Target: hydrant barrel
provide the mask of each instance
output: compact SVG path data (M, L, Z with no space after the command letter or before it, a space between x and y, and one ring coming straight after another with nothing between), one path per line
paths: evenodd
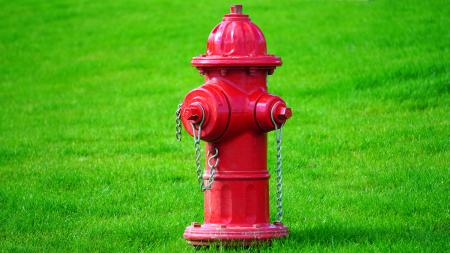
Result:
M199 180L204 191L204 223L194 223L186 228L183 236L192 245L206 245L217 242L228 244L251 244L268 241L288 235L288 228L282 224L281 220L271 223L269 209L269 173L267 167L267 133L276 129L280 129L292 115L292 111L280 97L267 93L267 76L273 74L276 67L281 65L281 58L267 53L266 41L262 32L242 11L242 5L232 5L230 11L212 31L208 38L207 53L193 58L192 63L205 78L205 84L189 92L185 97L181 106L181 121L189 134L206 142L206 167L204 175Z

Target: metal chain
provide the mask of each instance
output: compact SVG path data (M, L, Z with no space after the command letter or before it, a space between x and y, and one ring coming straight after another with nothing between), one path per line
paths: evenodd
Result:
M204 191L204 187L203 172L201 168L201 157L200 142L200 138L196 138L195 133L195 129L192 123L193 130L194 140L195 160L196 168L197 179L200 186L201 191ZM197 136L200 136L201 130L201 126L199 126L199 135Z
M283 194L282 183L282 157L281 152L282 146L282 128L284 124L281 124L279 127L274 118L274 110L276 107L277 103L281 102L277 102L272 108L271 113L271 120L275 127L276 147L277 151L276 158L277 156L276 169L276 202L277 212L276 219L278 222L282 222L283 214L283 207L282 198Z
M218 159L219 152L217 147L214 147L215 151L214 155L210 156L209 150L207 154L208 159L207 162L210 169L210 176L205 186L204 182L203 177L204 172L201 167L201 153L200 140L202 127L205 118L203 106L199 105L202 111L202 119L198 126L197 130L194 125L192 121L191 123L194 140L195 159L197 179L200 186L200 191L210 190L213 184L215 179L216 169L219 162L219 157ZM176 113L176 139L180 142L182 137L181 132L182 125L181 116L181 104L179 104ZM212 159L215 159L215 163L211 165Z
M214 146L215 154L209 157L207 161L208 165L210 169L210 176L206 184L204 183L203 176L204 172L201 167L201 159L200 142L202 126L205 118L203 106L199 105L202 111L202 119L198 126L197 130L194 125L192 121L191 124L194 141L195 157L196 169L197 179L200 186L200 190L202 191L210 190L215 179L216 168L219 162L218 154L219 156L218 148ZM215 159L215 163L211 164L212 159ZM208 150L207 157L211 154Z
M182 104L179 104L177 109L176 112L176 137L177 141L181 141L182 137L181 131L182 127L181 114L181 108Z
M214 147L215 151L215 154L209 157L208 160L208 165L210 169L210 177L205 187L203 188L206 190L210 190L215 179L216 169L219 162L219 157L218 159L219 152L217 147ZM211 164L211 160L214 159L215 159L215 163L213 164ZM207 157L210 155L210 152L208 150Z

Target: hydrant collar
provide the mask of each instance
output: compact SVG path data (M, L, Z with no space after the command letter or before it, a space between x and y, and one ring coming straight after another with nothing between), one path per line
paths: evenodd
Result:
M220 56L212 56L200 55L202 56L193 57L191 64L196 67L230 67L234 66L239 67L272 67L281 66L282 64L281 58L273 55L257 56L236 56L232 57Z

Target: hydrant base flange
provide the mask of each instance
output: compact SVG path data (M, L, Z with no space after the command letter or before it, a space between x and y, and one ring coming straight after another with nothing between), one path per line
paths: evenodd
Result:
M280 223L270 224L256 224L252 226L243 226L239 225L235 226L231 225L226 226L221 224L201 224L197 223L187 227L183 235L183 237L187 240L189 244L196 246L203 246L216 244L229 245L243 245L247 246L270 242L271 240L288 236L288 227L287 227Z

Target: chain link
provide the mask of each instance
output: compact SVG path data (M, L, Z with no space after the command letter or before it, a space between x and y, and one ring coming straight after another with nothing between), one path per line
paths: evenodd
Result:
M176 112L176 137L177 141L181 141L182 137L181 131L182 127L181 114L181 108L182 104L179 104L177 109Z
M199 138L198 141L195 136L195 129L193 126L194 140L195 159L196 169L196 173L198 182L200 186L200 190L203 191L204 191L204 187L203 172L201 168L201 155L200 142Z
M195 159L196 171L197 179L200 186L200 191L210 190L213 184L215 179L216 169L219 162L219 157L218 159L219 152L217 147L214 147L215 151L214 155L210 156L209 150L207 154L208 159L207 161L210 171L210 176L206 184L203 179L204 172L201 167L201 153L200 140L202 128L205 116L203 106L199 105L202 111L202 121L198 124L198 128L196 129L192 121L191 124L194 140ZM181 133L182 124L181 117L181 104L179 104L176 113L176 137L177 141L181 141L182 136ZM213 164L211 163L214 158L216 160Z
M201 167L201 157L200 142L202 126L205 118L203 106L199 105L202 111L202 119L198 126L197 130L194 125L191 121L191 125L194 139L195 159L197 179L200 186L200 190L202 191L210 190L215 179L216 169L219 162L219 157L218 159L219 152L217 147L214 147L215 151L214 155L210 156L209 150L207 154L208 159L207 161L210 171L210 176L206 184L205 183L203 177L204 172ZM211 164L212 159L215 159L215 163Z
M280 126L279 127L274 118L274 110L279 102L276 102L272 108L271 113L271 120L275 127L276 147L277 152L276 155L277 159L276 164L276 202L277 212L276 219L278 222L282 222L283 214L283 206L282 199L283 195L282 180L282 157L281 153L282 145L282 128L284 124L280 124Z

